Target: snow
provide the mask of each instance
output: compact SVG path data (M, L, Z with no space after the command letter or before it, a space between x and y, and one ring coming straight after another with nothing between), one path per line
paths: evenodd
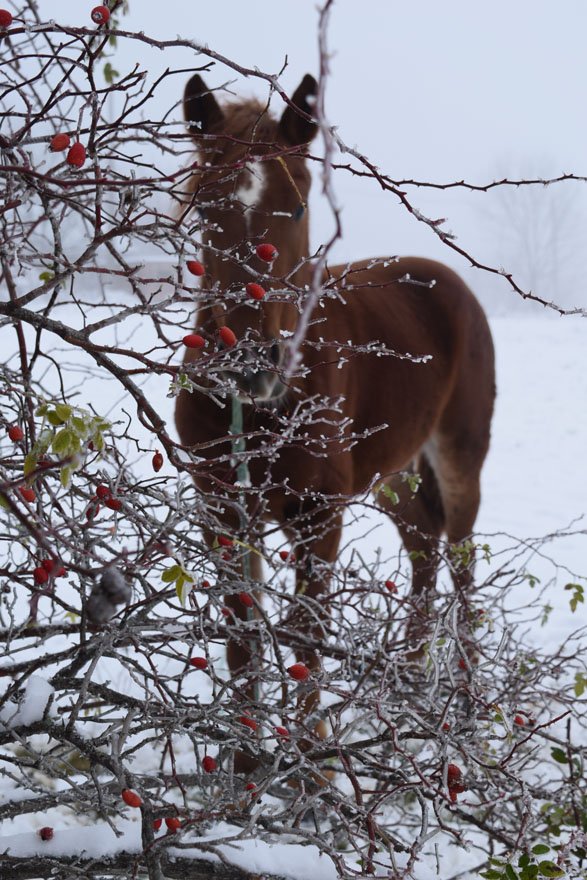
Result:
M53 688L45 679L38 675L31 675L27 681L24 694L21 701L17 704L10 700L0 709L0 725L8 729L23 726L28 726L42 720L50 700L54 692Z

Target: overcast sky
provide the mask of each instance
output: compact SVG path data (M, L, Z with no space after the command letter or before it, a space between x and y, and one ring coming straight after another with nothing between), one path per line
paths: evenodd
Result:
M587 174L586 160L587 4L582 0L492 0L491 4L458 0L438 4L437 0L336 0L328 38L332 55L327 104L328 116L348 145L356 146L392 177L446 181L464 178L480 183L499 175L557 174L566 171ZM246 0L130 0L130 13L123 26L161 38L192 38L248 67L276 73L289 62L280 80L291 94L305 72L317 73L317 5L309 0ZM343 208L344 240L336 247L339 259L410 252L439 257L467 274L466 265L435 240L434 236L405 213L392 196L381 193L375 183L353 181L341 173L335 185ZM414 205L434 217L446 216L460 243L486 260L513 259L487 216L496 212L488 197L412 191ZM138 59L153 74L166 67L188 68L200 65L203 58L189 49L149 50L134 43L120 46L112 63L121 71ZM40 12L71 24L86 24L91 4L39 0ZM578 194L569 196L576 218L562 234L573 239L573 252L583 251L587 228L582 215L583 184L562 185ZM312 205L314 244L328 233L329 216L317 190ZM161 113L180 96L187 75L180 74L160 88L158 100ZM235 78L235 73L217 63L205 79L214 86ZM240 80L233 87L238 94L266 93L266 86L257 80ZM497 227L503 225L498 209Z

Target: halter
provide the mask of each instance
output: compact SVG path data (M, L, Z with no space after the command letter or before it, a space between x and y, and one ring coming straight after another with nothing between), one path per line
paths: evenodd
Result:
M299 189L288 168L283 156L279 156L275 159L280 164L284 171L299 200L298 206L292 214L292 218L296 221L299 221L303 216L307 206L303 199Z
M249 467L246 458L242 455L246 450L246 444L243 435L243 405L236 395L231 396L231 418L230 433L233 437L231 446L236 466L237 481L246 486L250 479ZM250 558L251 550L246 546L242 555L242 568L243 576L247 581L251 581L251 567ZM247 524L245 491L240 490L239 495L239 514L241 527L245 529ZM251 649L252 667L254 672L258 673L258 654L259 646L257 640L253 639L250 643ZM260 699L260 693L258 677L256 677L253 686L253 696L255 703ZM246 615L247 623L255 620L254 608L247 607Z

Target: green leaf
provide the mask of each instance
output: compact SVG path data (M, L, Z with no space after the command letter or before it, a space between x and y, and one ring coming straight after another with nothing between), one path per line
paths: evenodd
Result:
M565 751L559 748L551 748L551 755L556 762L563 764L568 764L568 757ZM547 847L546 849L540 852L547 852L549 848ZM536 853L535 847L532 851Z
M103 72L104 78L107 84L112 84L114 80L120 76L119 72L113 68L111 64L108 62L104 65Z
M74 446L74 436L69 429L63 429L56 434L52 443L52 449L58 456L66 456L71 452Z
M538 866L540 874L545 877L550 878L557 878L565 876L565 871L563 870L554 863L550 861L541 861Z
M53 272L49 271L44 271L39 274L39 278L42 282L46 283L50 281L55 277Z
M488 869L488 870L480 873L480 877L486 878L486 880L500 880L504 877L503 873L492 869Z
M185 577L182 575L177 579L176 584L176 593L180 602L182 606L185 606L188 594L192 587L192 580L189 576Z
M182 569L180 565L176 564L167 569L161 574L161 578L164 583L171 583L177 580L180 575L181 575Z
M71 420L71 425L79 435L85 438L89 431L89 427L83 418L75 416Z
M38 461L38 456L34 450L33 450L25 456L23 471L25 477L32 473L36 469Z
M505 869L505 876L510 880L519 880L519 876L518 874L511 865L507 865Z
M543 844L537 844L532 847L532 853L536 855L541 855L545 854L550 851L550 846Z
M58 427L64 424L64 420L59 417L55 411L49 410L46 415L47 419L52 426Z
M519 859L518 862L518 866L522 868L524 868L528 866L530 862L530 858L528 854L524 853Z
M69 467L63 467L60 472L60 482L64 488L68 488L70 483L73 468Z
M64 422L68 420L72 415L73 412L72 407L66 404L59 403L55 405L55 412L60 419Z

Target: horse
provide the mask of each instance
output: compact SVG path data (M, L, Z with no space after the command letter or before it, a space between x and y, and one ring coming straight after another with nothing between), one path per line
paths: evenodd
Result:
M453 270L434 260L415 257L369 259L325 268L323 282L324 294L308 326L301 349L302 368L286 376L287 348L300 320L301 303L312 282L313 263L309 248L308 201L311 180L306 151L318 128L312 114L317 92L316 79L306 74L278 120L256 99L219 104L198 73L186 84L183 100L184 114L199 155L184 196L183 217L199 210L206 226L204 291L209 295L197 313L197 332L221 349L239 364L224 377L242 405L243 434L247 436L251 486L260 488L261 518L277 523L296 546L296 591L323 608L328 589L328 571L337 558L345 509L351 500L376 487L378 502L393 518L412 563L411 596L415 606L425 605L434 588L443 534L450 545L461 546L471 537L480 502L480 473L488 450L495 393L494 350L486 315L470 289ZM179 392L176 405L176 426L182 445L196 450L203 462L194 478L202 492L214 493L217 484L226 485L226 464L231 452L231 410L202 390ZM266 437L285 438L291 413L318 400L325 405L304 427L304 441L267 444ZM228 667L234 676L250 668L252 645L232 637L227 644ZM291 625L310 638L320 633L318 616L298 614ZM470 586L472 566L455 566L454 581L461 589ZM185 370L211 354L207 349L185 349ZM299 650L297 658L313 672L319 664L314 651ZM277 252L272 263L263 262L256 245L270 242ZM225 599L237 618L246 619L247 611L234 595ZM252 579L261 584L263 577L258 554L251 554ZM259 280L264 297L247 299L246 286ZM304 712L311 712L320 702L316 691L305 699ZM227 509L226 528L239 529L238 517ZM418 491L405 476L412 471L420 476Z

